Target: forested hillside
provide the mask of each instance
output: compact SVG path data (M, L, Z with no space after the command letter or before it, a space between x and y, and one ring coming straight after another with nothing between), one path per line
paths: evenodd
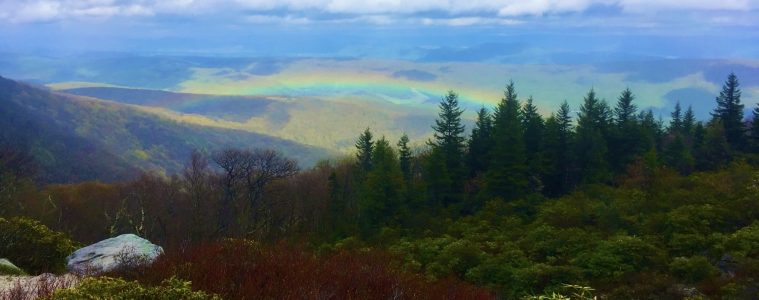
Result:
M58 94L0 77L0 125L4 129L0 135L0 143L31 155L40 169L38 180L50 183L78 182L87 180L114 181L132 178L142 171L159 171L170 175L181 171L183 163L194 149L208 152L225 147L262 147L276 149L298 158L299 162L305 166L310 166L319 158L329 155L328 151L256 133L186 124L166 119L123 105L90 98L84 98Z
M282 297L288 283L318 295L324 287L348 299L351 291L363 291L361 298L385 299L395 290L401 298L415 298L412 291L422 283L420 298L488 298L517 299L556 292L579 299L589 299L588 292L607 299L675 299L692 298L753 299L759 295L759 158L759 107L746 117L737 75L729 74L708 120L698 120L692 108L676 105L666 123L649 111L637 109L635 92L625 88L613 104L599 99L591 88L579 108L563 104L547 117L540 115L532 97L520 97L516 83L509 82L497 107L480 109L475 127L469 130L462 123L458 94L449 91L441 100L432 138L421 148L412 148L406 136L395 142L368 128L356 132L355 155L336 160L325 160L308 169L298 171L292 158L272 150L231 148L189 154L180 176L145 173L134 179L111 184L88 182L65 185L36 186L24 178L25 162L23 152L5 151L0 158L4 165L0 216L29 216L84 243L123 233L135 233L174 251L155 264L136 271L114 274L152 286L172 276L203 283L203 290L241 299L246 291L260 298ZM208 274L241 274L253 270L258 275L244 278L224 275L230 286L211 284ZM275 253L291 253L282 241L307 247L283 258ZM221 263L210 265L198 258L212 252ZM218 246L232 237L241 248ZM386 280L386 272L404 280L399 283ZM315 285L316 276L335 280ZM441 289L441 280L453 282L448 290ZM279 269L272 260L294 267ZM296 271L303 265L313 276ZM346 280L345 270L350 272L357 280Z

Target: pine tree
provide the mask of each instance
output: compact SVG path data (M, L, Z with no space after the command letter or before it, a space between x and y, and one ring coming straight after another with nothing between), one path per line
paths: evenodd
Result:
M615 119L617 127L625 127L625 125L631 122L635 122L635 119L637 111L637 106L632 103L635 97L634 96L629 88L626 88L621 94L618 99L617 104L614 110L615 114Z
M723 127L728 144L732 149L741 150L746 146L745 131L743 120L743 112L744 106L741 102L741 91L739 87L739 83L737 77L734 73L730 73L719 95L716 99L717 105L713 114L713 118L718 118Z
M753 118L751 124L752 124L751 129L751 135L753 146L753 152L755 153L759 153L759 103L758 103L756 108L754 108L753 113Z
M682 174L688 174L693 170L695 162L690 150L686 144L684 139L681 133L674 133L671 140L665 150L664 157L665 165L678 171Z
M542 188L543 184L541 183L540 176L544 171L544 163L541 150L544 126L544 121L538 111L536 106L534 105L532 96L530 96L524 106L522 112L522 126L524 130L524 140L530 185L530 191L539 192Z
M694 112L692 108L692 106L689 106L684 115L682 123L682 131L686 136L690 138L692 136L696 121Z
M706 128L704 140L700 155L702 167L708 170L713 170L721 168L727 163L730 158L730 150L729 143L727 139L726 131L722 123L718 118L711 121Z
M523 131L520 113L520 107L513 81L507 85L504 97L495 109L493 124L493 148L490 155L490 166L486 175L486 189L489 196L500 197L505 200L513 200L525 194L528 186L526 158L523 137Z
M405 180L408 182L412 179L411 169L411 163L412 157L411 150L408 145L409 141L408 135L404 133L397 144L398 148L399 156L399 164Z
M603 131L605 126L607 126L607 120L603 119L607 116L609 106L605 106L603 101L596 98L595 91L591 89L585 98L578 115L577 137L576 144L576 155L578 167L580 171L580 178L583 183L601 183L608 182L611 178L606 159L607 153L607 144Z
M450 182L447 195L444 195L442 200L444 204L448 205L459 201L463 190L463 184L465 173L463 160L465 147L464 126L461 122L461 116L464 110L459 107L458 99L458 95L450 90L447 95L443 98L439 106L440 111L433 127L434 133L434 140L430 141L433 151L436 152L443 161L446 170L446 174L440 174L439 176L447 175L449 177L446 181ZM435 173L430 176L438 176Z
M362 173L367 173L371 170L372 166L371 161L371 157L373 150L374 145L373 138L370 128L366 128L364 132L360 135L355 144L355 146L357 149L357 154L356 154L358 165Z
M682 132L683 128L683 120L681 108L679 101L678 101L675 106L674 110L671 114L671 118L669 126L669 133L672 134L678 134Z
M471 134L471 137L468 143L467 159L466 160L469 170L469 178L475 178L486 171L488 163L488 156L492 146L492 119L487 110L483 107L478 112L477 119Z
M636 118L637 112L637 107L633 102L635 98L631 91L628 87L619 95L614 111L614 119L615 125L612 129L609 146L609 162L612 168L617 172L622 172L630 164L634 162L635 158L644 152L641 146L641 140L638 122Z
M396 154L386 139L383 137L376 142L371 157L373 167L369 173L362 187L362 195L359 206L361 217L362 231L366 234L372 234L378 229L384 226L390 226L398 223L405 215L403 198L405 185Z
M572 136L570 109L566 101L564 101L559 110L545 121L543 156L545 159L546 169L542 179L545 184L544 193L548 196L558 196L566 193L572 188L572 146L571 142Z

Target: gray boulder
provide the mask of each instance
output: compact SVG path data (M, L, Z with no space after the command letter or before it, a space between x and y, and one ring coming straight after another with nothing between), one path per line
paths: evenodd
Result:
M23 275L26 273L8 260L4 258L0 258L0 275Z
M69 271L76 273L98 273L110 271L121 268L133 267L142 264L152 263L157 257L163 253L162 247L156 245L145 239L133 234L126 234L104 240L77 250L68 257L67 267Z

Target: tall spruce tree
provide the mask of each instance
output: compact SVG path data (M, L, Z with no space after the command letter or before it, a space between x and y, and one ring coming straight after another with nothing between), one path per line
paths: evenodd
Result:
M718 118L724 129L724 133L729 146L733 149L738 150L743 150L746 145L745 130L743 120L743 112L744 106L741 102L741 92L739 82L737 77L734 73L730 73L724 84L719 96L716 98L717 106L713 113L714 118Z
M696 121L694 112L692 108L692 106L689 106L684 115L682 123L682 130L688 140L690 139L693 133L695 126Z
M405 214L404 201L404 192L405 184L396 154L386 139L383 137L376 141L371 157L373 167L362 186L362 196L359 203L359 209L361 217L361 226L362 232L366 235L372 235L379 227L396 225Z
M468 144L468 148L466 161L469 169L469 177L472 178L476 177L482 174L486 171L488 163L488 156L492 146L492 119L487 109L483 107L477 112L477 119L471 134Z
M411 171L411 165L412 155L411 150L408 145L409 141L408 135L404 133L398 142L399 162L400 168L407 183L410 181L412 176Z
M450 90L447 95L443 98L439 106L440 111L433 127L434 133L434 139L429 143L432 147L432 151L438 154L430 157L436 157L443 160L446 172L438 175L434 174L429 174L432 176L446 176L450 177L446 181L450 183L447 195L443 195L442 202L447 205L460 201L463 189L463 183L465 175L464 163L465 137L463 135L465 128L461 121L461 116L464 111L459 105L458 100L458 95Z
M597 98L594 90L592 88L586 96L578 114L577 136L575 148L576 152L577 163L580 173L581 182L586 183L603 183L608 182L611 178L606 158L607 154L607 144L604 133L605 128L608 124L606 119L608 112L608 108L603 101Z
M557 112L549 117L545 123L543 153L545 159L546 167L543 177L543 181L545 184L544 193L548 196L558 196L569 192L572 186L572 156L572 128L570 110L568 103L564 101Z
M627 166L633 162L635 158L645 152L641 148L640 141L639 124L636 118L637 114L637 107L633 102L635 97L631 90L627 88L619 95L614 111L614 125L610 139L609 150L609 162L614 171L619 172L623 171Z
M366 174L371 170L372 164L371 156L373 151L374 145L373 136L371 132L370 128L366 128L364 132L360 135L355 144L356 149L357 147L357 152L356 156L358 165L361 171L361 173Z
M618 98L616 106L614 109L616 125L619 127L624 127L624 125L631 122L635 122L635 118L637 113L637 106L633 102L635 98L633 94L629 88L626 88L621 94Z
M682 112L679 100L675 106L674 110L672 111L671 116L669 127L669 133L672 134L677 134L682 133L683 125L683 119Z
M758 102L757 107L754 108L753 113L753 118L751 124L751 134L750 134L752 141L752 146L753 144L752 151L755 153L759 153L759 104Z
M543 132L545 124L543 119L534 103L532 96L530 96L524 105L522 111L522 127L524 130L523 140L524 140L530 185L529 189L534 192L538 192L542 190L543 184L540 179L540 174L544 173L544 161L541 150L543 145L542 144Z
M524 195L528 187L526 158L519 102L513 81L510 81L500 102L495 109L493 121L493 147L490 154L490 165L486 177L486 190L489 196L500 197L505 200L513 200Z

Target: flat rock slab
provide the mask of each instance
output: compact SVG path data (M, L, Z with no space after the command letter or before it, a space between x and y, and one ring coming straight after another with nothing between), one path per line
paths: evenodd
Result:
M107 239L80 249L76 251L68 257L67 268L72 272L81 274L84 273L98 273L110 271L122 267L128 267L135 264L152 263L157 257L163 253L162 247L156 245L145 239L133 234L125 234L116 237Z

